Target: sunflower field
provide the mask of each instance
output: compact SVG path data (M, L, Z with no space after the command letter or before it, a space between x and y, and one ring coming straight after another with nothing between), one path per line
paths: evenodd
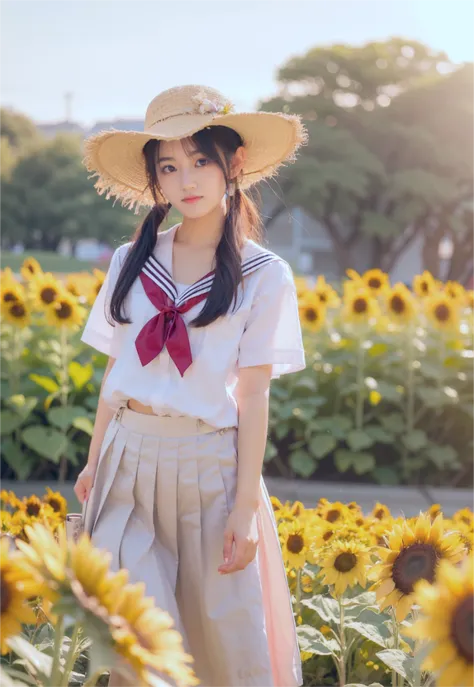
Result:
M383 503L376 503L370 513L364 514L357 503L330 502L323 498L312 508L271 497L291 594L303 668L304 687L335 685L350 687L471 687L473 683L474 517L470 509L460 510L446 518L437 504L413 518L394 517ZM66 537L64 523L67 506L62 495L49 489L42 499L32 496L19 500L13 492L1 491L0 581L2 594L0 635L2 684L15 687L25 686L107 685L107 671L118 663L123 671L133 670L140 678L140 684L164 687L170 679L180 686L199 684L192 668L193 658L184 652L181 635L174 630L171 618L145 597L143 584L129 584L127 570L111 572L109 555L95 548L85 533L75 541Z
M308 368L273 381L270 403L269 438L265 457L266 475L308 479L360 481L383 484L457 485L472 481L473 371L473 293L456 282L441 283L426 272L414 278L412 289L401 283L392 285L387 274L375 269L360 275L349 269L347 277L336 289L321 277L312 285L304 278L295 276ZM71 480L86 460L106 358L80 342L81 329L106 275L100 270L70 274L63 281L44 271L35 259L27 258L21 268L21 280L17 280L8 268L1 275L2 449L4 478Z

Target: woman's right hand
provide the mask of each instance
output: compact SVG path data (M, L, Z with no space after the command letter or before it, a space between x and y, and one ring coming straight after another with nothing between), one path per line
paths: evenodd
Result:
M74 491L78 499L81 504L88 498L93 485L95 474L95 469L92 469L90 466L86 465L79 475L76 482L74 487Z

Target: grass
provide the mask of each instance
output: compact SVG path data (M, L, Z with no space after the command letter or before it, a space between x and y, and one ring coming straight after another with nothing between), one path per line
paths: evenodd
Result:
M22 254L16 254L6 251L2 251L0 258L0 266L2 270L7 266L11 268L13 272L19 273L22 264L26 257L34 257L40 264L44 272L63 273L86 271L91 271L92 267L97 267L104 270L107 266L105 263L98 263L90 261L84 261L71 257L66 257L50 251L26 251Z

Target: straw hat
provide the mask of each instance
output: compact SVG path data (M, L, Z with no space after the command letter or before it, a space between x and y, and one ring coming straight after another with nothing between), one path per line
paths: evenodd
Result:
M296 149L307 141L307 133L298 115L264 112L235 112L234 105L217 90L209 87L196 85L184 85L165 90L154 98L147 107L143 131L104 130L86 139L84 143L85 156L83 162L88 171L95 172L88 178L99 177L94 186L100 195L106 193L107 200L112 195L121 200L122 206L132 209L135 204L136 215L141 205L154 206L154 199L148 187L142 150L149 139L173 140L189 136L206 127L224 125L234 129L242 137L247 155L239 188L244 189L267 177L274 176L281 164L294 161Z

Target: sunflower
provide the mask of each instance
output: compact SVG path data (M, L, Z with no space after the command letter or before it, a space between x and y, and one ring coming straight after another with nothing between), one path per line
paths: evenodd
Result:
M366 572L367 566L371 564L370 555L370 550L365 546L355 541L343 541L336 539L331 545L328 551L322 558L320 564L321 568L320 575L324 584L330 585L334 585L335 594L339 596L343 594L348 586L351 587L358 583L364 588L366 584Z
M294 276L294 282L297 296L298 300L305 296L309 289L309 285L306 277L300 276Z
M429 319L437 329L451 331L459 329L459 306L455 301L445 294L441 292L429 297L425 301L425 311Z
M428 640L428 652L421 665L422 669L436 673L436 684L440 687L470 687L474 684L473 652L474 558L471 554L459 567L444 560L439 563L436 584L430 584L425 580L418 581L414 588L416 600L420 607L421 615L411 627L403 628L401 633L416 639Z
M372 510L371 515L374 519L383 520L391 517L391 513L389 508L386 505L379 502L376 502Z
M465 297L465 307L471 310L474 310L474 290L470 289L471 290L466 290Z
M413 290L419 297L423 298L432 295L436 291L437 287L437 283L434 277L429 271L425 270L421 275L416 275L413 279Z
M313 289L312 293L316 295L316 296L323 306L330 308L334 307L338 307L340 303L340 299L336 291L331 285L327 283L323 275L319 275L316 284Z
M350 517L350 510L347 505L341 502L330 502L326 500L317 506L316 512L321 518L331 523L340 522Z
M26 299L25 291L22 285L15 280L2 281L2 284L0 288L0 299L2 312L16 302L22 302Z
M51 488L47 486L46 488L47 494L43 498L43 503L49 504L55 512L59 514L63 518L65 518L67 514L67 502L65 498L58 492L53 492Z
M66 292L62 292L53 306L46 311L46 317L48 324L57 327L76 328L81 326L86 313L85 308L78 304L77 298Z
M463 523L472 529L474 526L474 513L468 508L464 508L459 510L454 513L452 518L455 523L459 521Z
M25 281L29 282L32 278L41 274L42 273L42 269L39 262L33 257L30 257L25 259L20 269L21 274Z
M314 293L308 292L300 299L298 307L300 318L302 325L312 332L318 332L322 327L326 319L326 308Z
M13 508L17 509L22 502L16 495L13 491L1 490L0 495L0 499L5 506L9 506Z
M41 595L53 602L57 600L60 594L61 588L66 582L66 571L68 552L65 528L59 528L56 537L49 528L39 523L31 525L27 524L24 528L27 542L17 538L17 545L24 556L25 563L32 574L40 580L42 586Z
M49 272L47 273L40 273L32 278L29 283L30 291L34 305L38 308L42 310L50 307L56 303L60 295L63 290L60 284L54 276Z
M430 582L434 581L440 559L447 559L454 563L465 557L465 549L457 532L446 532L442 514L432 522L428 514L421 513L413 522L403 521L401 525L395 524L386 536L387 546L377 548L377 553L382 560L371 568L370 578L375 581L370 590L374 590L381 610L390 605L394 607L397 620L401 621L406 617L415 601L413 591L415 582L421 579L426 579Z
M390 290L386 292L385 297L386 309L392 321L400 323L406 323L412 319L416 312L416 304L412 294L408 288L403 283L397 283Z
M39 586L23 567L21 556L16 552L10 552L10 542L8 537L2 536L0 540L0 571L1 603L0 650L3 655L10 652L7 642L8 637L20 634L22 627L22 623L29 624L35 623L36 618L33 610L27 606L28 599L39 594Z
M447 281L444 285L443 292L450 298L460 304L466 300L466 291L463 285L456 281Z
M354 283L345 281L344 286L344 296L343 319L349 322L356 323L366 323L373 318L379 315L379 310L377 302L372 296L370 291L366 288L354 286Z
M310 553L310 534L308 529L305 524L297 521L290 522L281 522L278 527L282 540L282 552L284 560L291 568L300 569L303 567Z
M355 285L368 288L374 297L390 286L388 274L377 268L366 271L363 275L359 275L354 269L347 269L346 273Z
M29 325L31 321L31 313L29 307L26 302L26 300L17 299L2 307L2 314L7 322L17 327L23 328Z
M169 676L179 685L198 685L199 681L191 668L185 664L194 662L193 657L185 652L181 635L173 626L173 620L168 613L155 608L151 598L144 597L145 584L140 582L133 585L129 584L121 590L114 612L115 616L121 619L116 625L112 625L112 636L116 644L116 651L130 664L137 675L146 682L150 669Z

